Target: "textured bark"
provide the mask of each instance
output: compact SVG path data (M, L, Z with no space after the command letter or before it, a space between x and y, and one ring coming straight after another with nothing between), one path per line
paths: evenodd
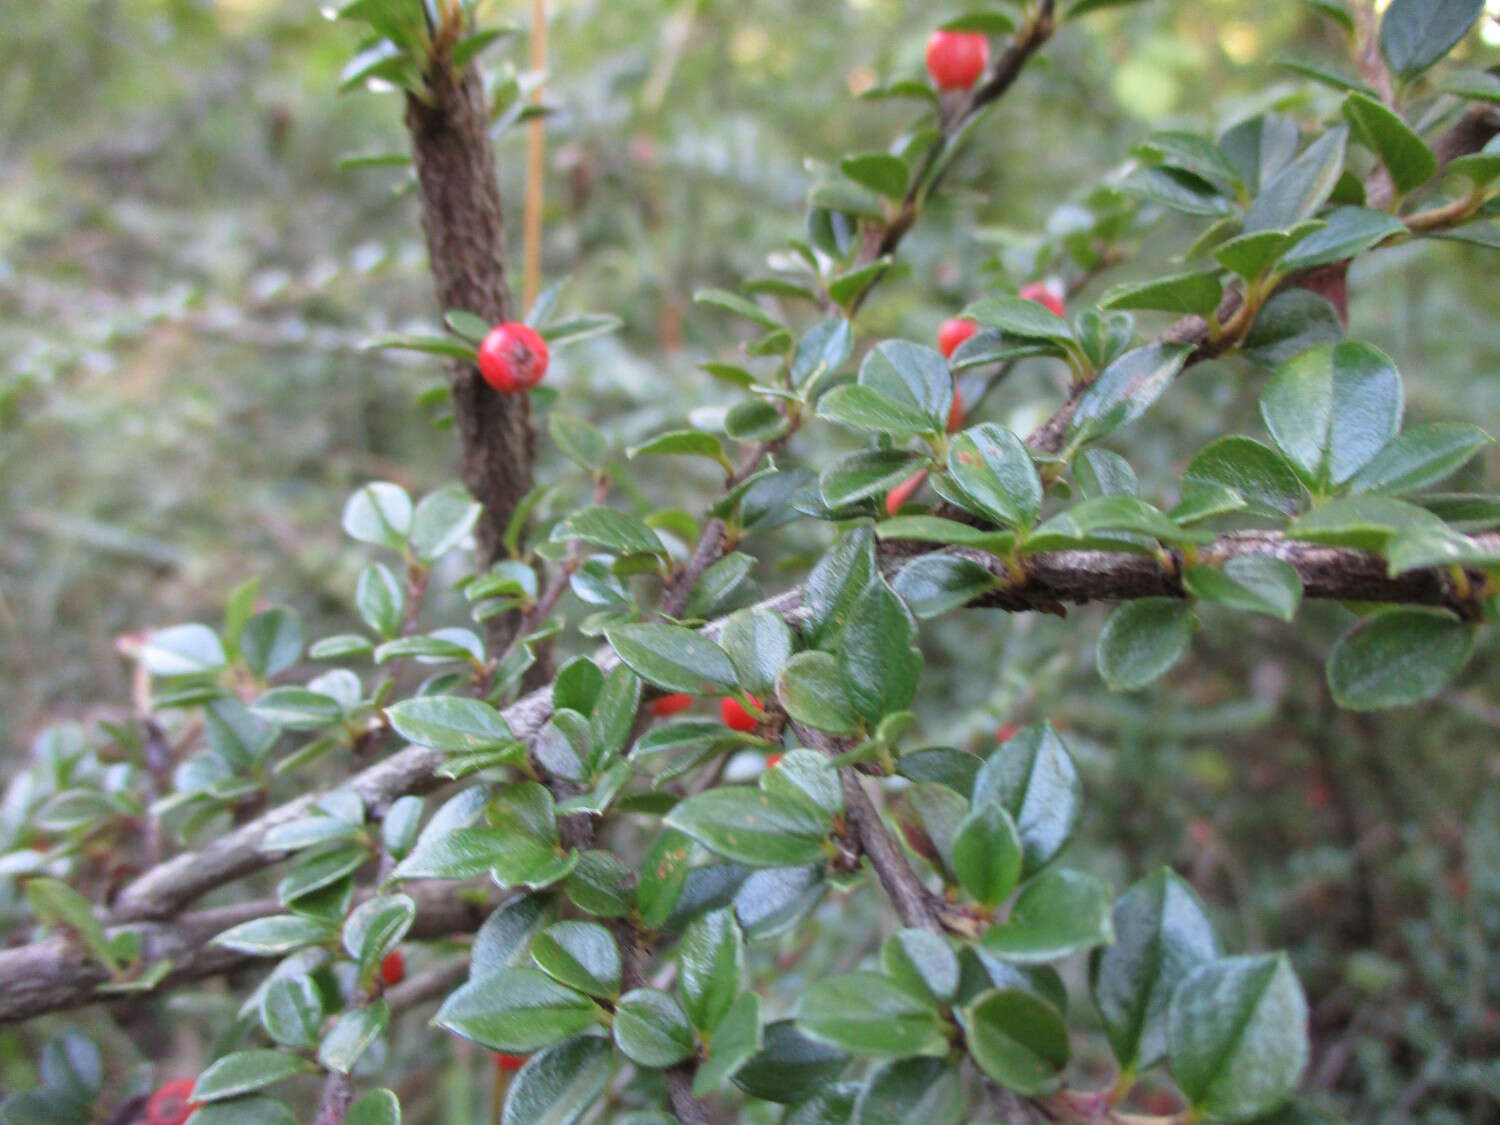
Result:
M84 954L77 943L58 937L0 952L0 1025L89 1004L136 997L130 994L97 993L96 988L109 979L103 968ZM275 959L254 957L210 944L214 937L232 927L254 919L284 912L277 899L266 899L190 913L168 922L132 925L141 934L143 954L148 963L170 958L174 968L151 995L162 995L183 984L260 963L269 968ZM418 940L474 931L488 914L490 902L474 902L457 884L432 882L406 889L417 901L418 913L410 935Z
M444 64L435 63L428 82L432 105L409 97L406 115L418 184L423 228L440 308L467 310L494 324L514 316L504 265L505 240L501 205L482 83L473 66L456 75ZM503 554L502 533L518 501L531 489L535 443L527 395L500 395L484 383L474 365L453 363L450 373L462 481L484 508L477 530L482 564L487 566Z

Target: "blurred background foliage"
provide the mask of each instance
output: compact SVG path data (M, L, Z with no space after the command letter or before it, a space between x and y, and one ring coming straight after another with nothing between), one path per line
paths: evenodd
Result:
M423 392L442 383L434 363L361 349L372 336L437 322L405 169L340 169L342 156L401 150L400 102L393 94L335 96L354 34L300 0L53 0L7 7L0 59L0 738L14 761L48 723L116 715L130 700L129 665L115 653L121 635L184 620L216 620L228 589L255 574L267 598L297 607L313 637L347 628L358 557L337 526L344 493L375 476L424 492L452 476L453 444ZM1065 729L1088 774L1087 864L1123 884L1162 862L1186 872L1216 912L1229 947L1290 947L1315 1009L1314 1100L1353 1121L1500 1122L1500 752L1500 661L1491 630L1456 695L1378 719L1334 711L1322 683L1321 662L1348 613L1309 604L1297 628L1205 610L1195 658L1144 696L1101 692L1090 652L1102 611L1079 609L1066 622L977 610L931 628L921 707L930 741L987 746L1002 723L1045 717ZM570 278L562 307L619 314L625 330L559 355L548 383L622 446L726 395L696 364L734 353L725 318L692 305L693 290L753 276L799 227L811 161L884 146L907 118L901 103L857 100L872 83L919 73L926 29L963 6L875 0L553 0L544 279ZM1311 119L1338 98L1275 64L1282 53L1341 61L1334 25L1302 0L1152 0L1071 25L983 127L936 206L902 247L902 275L884 284L860 318L861 339L931 338L940 320L993 284L1030 281L1035 244L1154 127L1214 130L1267 105ZM1409 422L1461 418L1500 433L1500 327L1493 250L1420 242L1364 260L1351 279L1352 333L1391 352L1407 380ZM1258 372L1238 361L1204 365L1116 445L1160 500L1195 449L1224 431L1257 434ZM424 1079L448 1121L478 1120L486 1094L466 1046L415 1027L392 1048L436 1051L455 1064ZM1057 402L1059 372L1034 360L984 405L985 415L1022 429ZM715 479L648 464L625 482L643 502L702 511ZM1167 263L1197 232L1180 217L1157 223L1138 255L1082 294ZM821 547L796 526L775 533L759 578L770 591ZM501 179L518 259L523 132L498 137ZM1456 62L1484 67L1500 60L1500 4ZM1454 487L1496 489L1500 458L1491 450ZM490 51L489 70L525 63L520 38ZM824 934L854 925L835 897L818 914ZM187 1029L224 1002L174 1001ZM530 5L489 3L490 18L524 24ZM29 1067L5 1032L7 1068ZM562 463L544 441L544 479Z

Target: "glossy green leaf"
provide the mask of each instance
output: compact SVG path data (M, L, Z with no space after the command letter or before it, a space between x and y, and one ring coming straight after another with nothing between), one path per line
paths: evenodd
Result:
M1334 500L1310 510L1293 523L1287 532L1289 538L1335 546L1382 551L1395 536L1425 533L1441 534L1445 529L1441 521L1429 512L1413 504L1383 496L1363 495Z
M981 939L985 949L1007 960L1024 963L1052 961L1113 940L1109 888L1101 880L1082 872L1058 869L1042 873L1024 885L1005 922L986 931Z
M673 997L656 989L639 988L623 996L616 1006L613 1024L614 1039L621 1052L640 1066L657 1069L673 1066L691 1057L695 1049L693 1030L684 1011Z
M1182 576L1184 588L1195 597L1236 610L1266 614L1288 622L1295 616L1303 592L1299 574L1291 564L1269 556L1242 555L1232 557L1219 566L1195 565L1185 569Z
M432 562L460 545L476 524L482 511L481 506L462 488L456 486L436 491L424 497L415 508L409 537L412 550L420 561Z
M1116 901L1112 913L1115 942L1094 952L1089 970L1094 1000L1116 1058L1122 1067L1137 1070L1152 1066L1167 1055L1168 1006L1177 987L1194 968L1218 957L1218 946L1210 920L1193 889L1172 870L1163 868L1133 885Z
M1273 369L1314 347L1343 339L1344 331L1338 312L1325 297L1302 288L1291 288L1275 294L1263 306L1246 336L1241 348L1246 357L1263 367Z
M1361 141L1375 151L1385 166L1398 193L1404 194L1425 183L1437 172L1437 158L1422 139L1398 114L1382 103L1364 93L1354 92L1347 96L1342 106L1342 112Z
M536 969L520 967L498 969L461 986L449 995L433 1019L435 1024L493 1050L515 1053L530 1053L586 1029L598 1022L599 1011L587 997L558 983Z
M1076 445L1096 440L1137 419L1149 409L1184 365L1193 349L1190 345L1152 343L1125 353L1098 374L1081 397L1068 424L1069 443Z
M317 1053L318 1062L326 1069L347 1075L389 1024L391 1014L388 1002L382 998L363 1006L347 1010L338 1017L324 1035Z
M457 696L417 696L394 704L386 709L387 718L398 734L412 742L448 752L466 752L499 747L514 741L514 736L498 711L479 700Z
M880 496L927 464L927 460L922 455L906 450L891 449L887 450L866 450L846 455L831 462L820 472L818 482L821 498L830 509L837 510Z
M560 983L589 995L611 997L618 995L622 968L620 953L613 936L603 925L583 921L567 920L553 924L538 934L532 945L532 956L538 967Z
M658 536L644 522L633 516L613 508L594 506L573 513L553 527L548 539L554 542L566 542L579 540L607 551L623 554L665 555L665 548Z
M574 1125L594 1107L609 1078L612 1054L610 1039L597 1035L577 1035L535 1054L516 1075L507 1091L500 1125Z
M910 171L905 162L898 157L883 153L868 153L844 157L840 166L845 176L857 183L886 197L899 200L905 193Z
M881 948L881 965L886 975L919 997L926 997L932 1002L945 1004L952 1001L957 992L959 981L959 960L944 939L926 930L907 928L898 931L885 940Z
M1269 229L1286 229L1316 213L1332 193L1343 167L1348 135L1347 128L1339 127L1327 131L1316 139L1298 156L1286 164L1264 185L1246 213L1243 227L1246 234Z
M1029 877L1055 858L1070 839L1082 811L1082 788L1077 768L1062 741L1050 724L1025 726L991 754L974 780L971 805L976 810L992 802L1000 804L1010 815L1017 828L1024 855L1023 874Z
M552 411L548 418L548 432L553 442L569 460L591 474L597 474L606 470L610 457L610 447L608 442L594 426L581 418L558 411Z
M968 429L950 439L947 465L953 480L976 511L1003 525L1024 528L1034 523L1042 502L1042 485L1027 448L1013 432L992 423L985 423Z
M401 1125L402 1117L400 1101L396 1094L388 1088L378 1088L368 1091L353 1102L345 1116L343 1125Z
M802 652L788 661L777 677L776 692L778 701L792 719L834 735L850 735L858 729L858 715L848 693L838 657L822 652Z
M892 588L918 618L925 619L939 616L966 604L999 587L1000 579L979 563L969 559L936 553L922 556L905 565L895 578Z
M1305 490L1290 466L1277 451L1249 437L1233 435L1217 439L1202 449L1189 464L1183 475L1184 485L1201 484L1227 487L1243 498L1253 510L1269 514L1293 516L1306 498Z
M745 970L744 940L732 910L726 908L707 913L694 920L684 932L678 948L679 987L684 1008L693 1026L703 1033L712 1032L729 1011L741 986Z
M269 981L260 998L259 1013L262 1024L275 1043L292 1048L309 1049L316 1045L324 1013L323 1003L318 990L311 977L304 973L277 977Z
M1444 57L1464 37L1483 11L1483 0L1393 0L1383 15L1379 36L1381 51L1394 72L1403 78L1411 78L1427 69Z
M1004 295L984 298L969 305L959 315L964 319L971 320L984 327L997 329L1009 336L1043 340L1063 344L1072 344L1073 332L1066 321L1037 302L1015 296Z
M786 1105L795 1105L814 1096L842 1072L849 1060L849 1055L838 1047L810 1038L798 1031L793 1020L787 1019L765 1025L763 1049L745 1063L733 1077L734 1084L751 1096Z
M964 1031L966 1048L980 1070L1003 1088L1025 1096L1040 1096L1056 1088L1070 1053L1066 1026L1054 1007L1030 992L1015 987L984 991L969 1004L955 1013Z
M1360 621L1334 644L1328 659L1327 681L1334 700L1343 708L1364 711L1410 705L1434 697L1460 673L1470 658L1475 641L1473 628L1446 611L1419 607L1385 609Z
M1100 309L1157 310L1178 314L1206 316L1216 310L1223 295L1223 290L1218 270L1178 274L1151 280L1115 286L1105 293L1099 304Z
M794 866L818 862L823 858L825 841L831 827L829 815L810 803L743 787L714 788L680 802L666 816L663 823L688 835L713 852L752 867Z
M917 628L909 609L882 579L873 580L854 604L837 658L843 692L856 714L872 725L889 714L907 709L915 697L917 683L922 671L922 656L916 645Z
M943 1022L934 1003L919 998L880 973L856 972L820 978L807 986L798 1003L796 1019L798 1028L812 1037L862 1055L882 1055L900 1057L919 1055L941 1056L949 1050Z
M905 1125L909 1122L921 1122L925 1125L959 1125L966 1120L964 1089L959 1069L945 1060L919 1057L891 1061L877 1068L861 1091L856 1102L852 1119L863 1125Z
M1100 635L1097 651L1099 673L1113 691L1137 690L1159 678L1172 668L1186 653L1192 637L1192 614L1190 604L1179 599L1157 597L1141 599L1122 605L1112 613Z
M731 692L738 686L738 677L733 664L723 650L708 637L680 626L654 622L615 626L606 630L605 636L623 662L647 682L666 690L697 695Z
M846 384L826 393L818 402L817 413L820 418L862 431L902 436L920 433L935 433L938 428L926 414L892 399L869 387L855 384Z
M404 545L412 527L413 506L409 496L400 486L387 482L373 482L352 494L345 505L342 516L342 526L347 534L359 541L398 550Z
M198 1076L191 1094L192 1100L198 1102L214 1102L236 1097L282 1081L294 1075L306 1073L314 1069L308 1061L287 1052L264 1049L253 1049L225 1055L207 1066Z
M998 803L992 801L974 809L957 828L951 847L951 864L960 885L980 906L992 907L1004 900L1018 884L1022 869L1023 851L1017 828L1009 813Z
M337 929L326 920L298 914L286 914L254 919L226 930L213 938L213 944L253 956L280 956L308 945L325 943L337 937Z
M1179 985L1170 1002L1168 1035L1172 1076L1192 1105L1214 1116L1235 1121L1250 1119L1277 1107L1295 1091L1308 1058L1307 1004L1300 985L1284 954L1225 958L1200 965Z
M761 1000L756 993L747 991L735 998L729 1009L712 1030L708 1059L698 1064L693 1083L693 1093L701 1097L710 1093L736 1074L745 1063L763 1048L764 1042L761 1018Z
M1422 490L1451 476L1493 440L1485 431L1469 423L1439 422L1411 427L1385 446L1348 481L1350 490L1355 493L1371 493L1399 496Z

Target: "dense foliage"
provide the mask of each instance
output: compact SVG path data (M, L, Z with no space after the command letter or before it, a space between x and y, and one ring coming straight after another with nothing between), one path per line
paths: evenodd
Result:
M548 245L548 266L577 276L519 307L487 212L491 139L508 155L499 198L520 200L520 133L550 110L496 12L456 0L353 0L313 49L280 35L277 52L343 50L341 86L400 95L412 150L346 159L347 185L285 204L310 229L340 212L420 219L442 308L396 284L388 314L290 327L171 293L109 306L97 340L36 337L5 383L5 425L41 443L86 373L162 323L287 350L310 382L247 429L314 461L345 403L367 416L343 449L372 448L300 481L297 510L327 525L343 479L342 545L280 524L263 568L232 587L220 616L149 629L127 595L98 594L128 620L129 704L41 728L0 803L0 906L16 940L0 957L9 1122L167 1119L166 1099L198 1106L190 1121L649 1120L924 1121L1493 1120L1497 1099L1500 798L1474 724L1491 723L1500 499L1484 486L1494 338L1454 310L1490 289L1500 230L1500 78L1486 70L1478 0L1290 5L1291 85L1191 77L1228 101L1216 122L1081 121L1075 153L1051 154L1067 105L1016 113L1038 70L1060 103L1112 41L1148 26L1154 4L1038 0L953 14L946 31L988 41L978 82L939 92L919 76L926 31L893 4L766 14L810 31L771 48L717 4L603 6L552 27L561 67L569 196ZM846 78L861 99L814 123L806 177L728 113L709 40L766 65L765 117L806 113L797 53L859 52L863 35L894 44L884 80L860 62ZM27 533L136 560L123 593L180 566L175 549L107 523L18 505ZM525 319L554 357L541 386L500 396L478 382L475 352L500 316ZM315 284L263 269L247 297L266 312L291 285L328 292L397 255L364 242ZM1068 186L1027 216L991 190L1068 159ZM173 440L111 432L110 417L72 423L110 466ZM1442 345L1443 364L1411 365L1388 329L1401 311ZM1142 117L1162 110L1149 52L1114 94ZM1444 274L1434 297L1394 298L1387 260ZM73 306L67 283L40 266L17 307ZM199 252L208 273L226 247L171 245L150 268L172 278ZM942 311L977 327L950 355L926 345ZM209 15L167 5L182 36L215 37ZM488 492L497 465L517 459L530 488ZM48 548L26 548L28 595L45 588ZM432 471L451 426L464 482ZM537 429L537 459L484 420ZM178 1025L212 1044L197 1055L164 1041ZM607 95L635 84L628 131ZM24 485L46 495L63 481L32 467ZM1247 26L1223 3L1226 43ZM695 160L723 179L695 190Z

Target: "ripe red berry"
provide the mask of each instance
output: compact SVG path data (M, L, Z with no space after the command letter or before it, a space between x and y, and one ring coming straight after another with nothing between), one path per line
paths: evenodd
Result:
M773 753L767 757L764 764L764 769L769 770L776 768L782 760L783 755L780 753Z
M154 1091L147 1103L146 1110L146 1125L183 1125L199 1107L198 1103L191 1101L190 1096L195 1084L194 1079L181 1078L168 1081Z
M761 720L751 713L735 698L726 696L720 700L720 712L722 723L733 730L743 732L755 731ZM764 706L756 696L747 696L757 709Z
M911 498L926 480L929 472L925 469L920 471L888 491L885 501L886 509L889 515L894 517Z
M385 986L393 986L399 984L405 977L405 967L404 956L399 949L386 955L381 962L379 969L380 977Z
M978 326L972 321L961 318L949 318L942 323L937 334L938 350L946 357L951 357L954 351L978 331Z
M530 326L519 322L508 322L495 327L485 337L478 349L478 365L482 376L489 385L501 393L519 393L536 385L544 376L550 360L546 341Z
M1019 728L1017 724L1013 723L1007 723L1000 727L997 732L996 739L997 743L1005 743L1016 734Z
M512 1054L501 1052L495 1052L493 1057L496 1069L502 1072L513 1072L522 1068L528 1060L526 1056Z
M663 717L676 714L692 706L694 700L693 696L683 693L674 693L659 697L651 702L650 707L651 714L656 717Z
M1058 316L1064 316L1065 308L1061 296L1050 286L1044 282L1035 282L1022 287L1019 292L1018 296L1024 299L1039 303Z
M929 38L926 49L926 65L935 85L939 90L968 89L974 85L989 63L989 46L987 38L983 34L937 30Z

